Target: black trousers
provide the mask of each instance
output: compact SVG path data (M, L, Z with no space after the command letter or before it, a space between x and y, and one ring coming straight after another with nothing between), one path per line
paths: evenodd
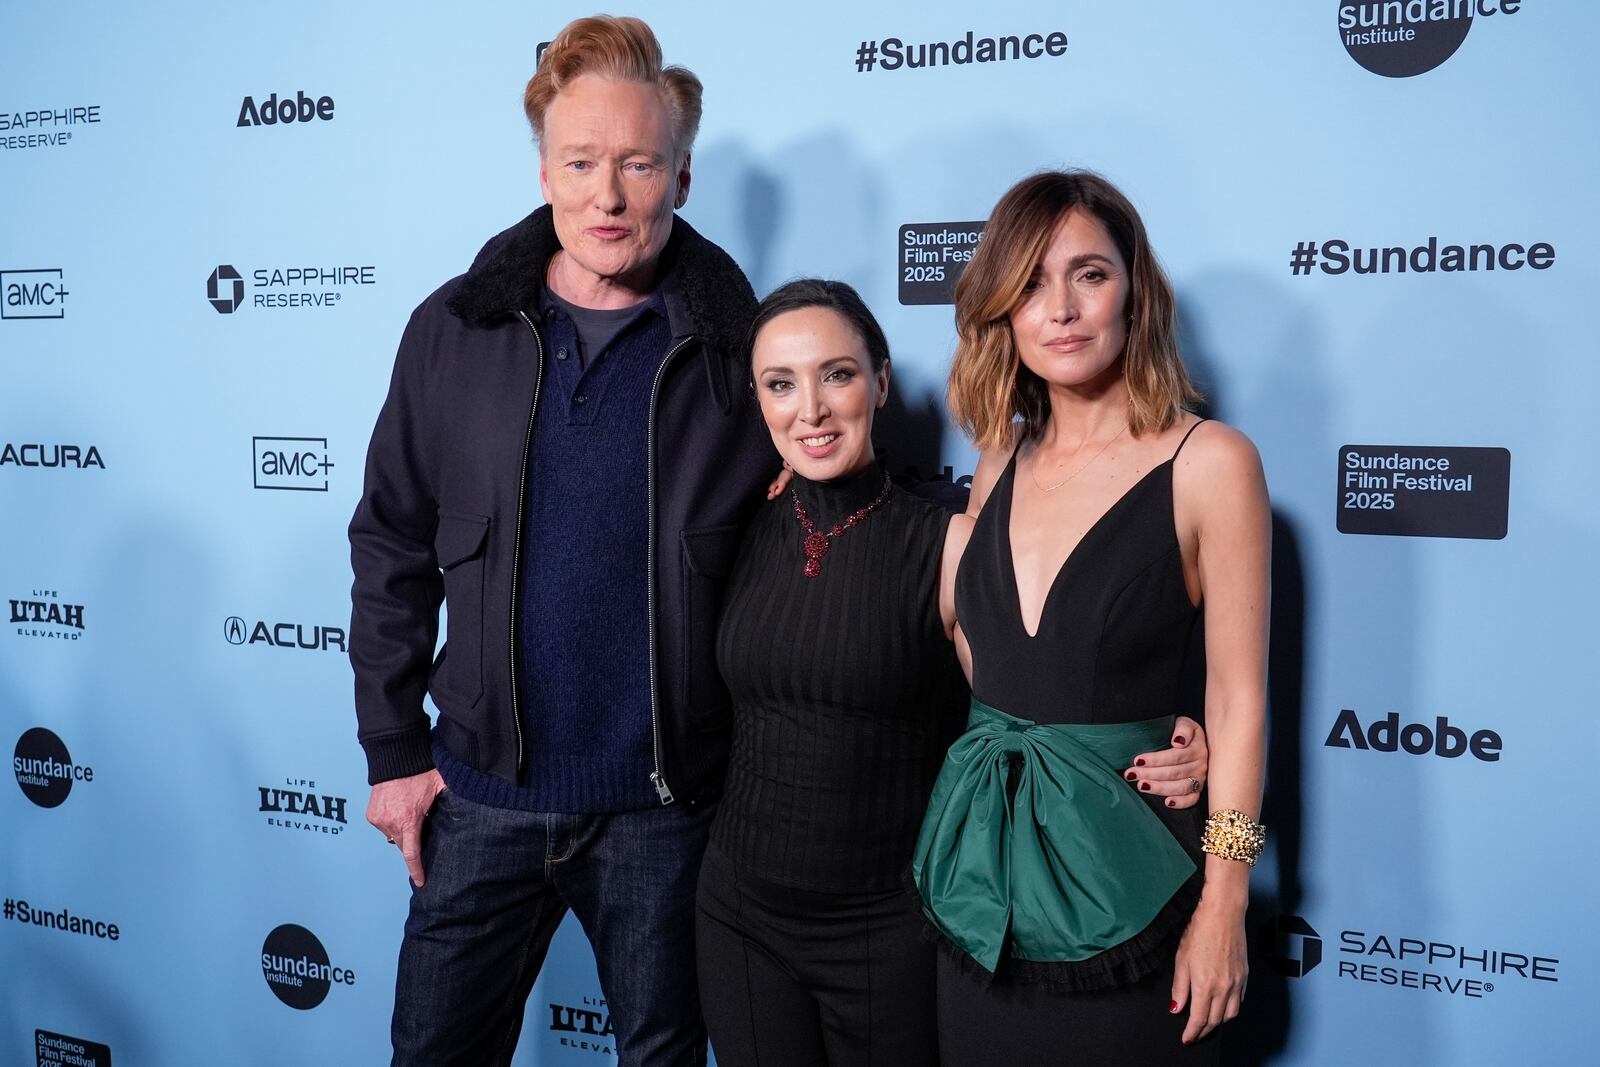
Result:
M1197 1044L1186 1046L1180 1041L1189 1013L1169 1014L1173 973L1172 961L1136 984L1090 993L1057 993L1039 985L1011 980L1002 975L986 986L941 953L938 963L937 994L940 1050L944 1067L994 1067L1026 1064L1032 1067L1211 1067L1219 1062L1220 1034L1215 1032Z
M902 890L865 894L818 893L791 889L749 877L713 846L706 852L698 884L697 957L702 1006L718 1067L918 1067L937 1063L934 1005L935 949L922 938L912 899Z

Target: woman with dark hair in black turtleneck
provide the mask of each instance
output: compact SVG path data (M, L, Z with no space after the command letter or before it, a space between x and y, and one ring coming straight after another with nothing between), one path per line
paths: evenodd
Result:
M874 413L886 401L891 362L882 330L853 289L842 283L803 279L783 286L763 302L752 325L752 383L775 444L796 475L787 492L764 507L747 531L723 604L717 656L736 708L730 769L699 882L698 963L704 1013L720 1066L931 1064L937 1060L934 1014L934 946L921 935L921 918L902 884L940 762L965 723L969 696L953 645L955 568L974 520L892 486L870 440ZM1141 756L1137 773L1152 791L1188 805L1191 776L1204 777L1204 742ZM1174 739L1201 737L1197 723L1180 718Z

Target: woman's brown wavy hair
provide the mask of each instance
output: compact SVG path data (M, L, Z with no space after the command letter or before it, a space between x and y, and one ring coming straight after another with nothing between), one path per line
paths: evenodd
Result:
M1016 444L1038 439L1049 419L1050 407L1046 383L1021 363L1009 320L1064 215L1074 208L1088 213L1106 228L1128 268L1131 283L1127 299L1128 334L1121 363L1129 395L1129 428L1135 437L1167 429L1182 412L1201 399L1184 369L1177 342L1174 291L1151 247L1142 221L1129 199L1103 177L1085 170L1047 171L1026 178L1007 191L994 208L976 252L955 286L955 309L958 341L948 387L949 408L958 425L981 450L1009 449L1013 445L1012 422L1020 415L1022 423Z

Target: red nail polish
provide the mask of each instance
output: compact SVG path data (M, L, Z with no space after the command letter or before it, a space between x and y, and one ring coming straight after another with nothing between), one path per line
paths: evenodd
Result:
M1172 745L1179 747L1186 745L1187 741L1186 737L1179 735L1181 736L1175 736L1172 740Z
M1169 798L1166 802L1166 806L1171 807L1176 807L1176 803L1175 800Z
M1169 1003L1169 1013L1176 1013L1178 1009L1178 1003L1174 1000Z
M1151 789L1151 785L1147 782L1141 782L1139 787L1141 791L1148 791Z
M1137 758L1135 761L1135 766L1145 766L1145 761L1141 758Z
M1131 770L1125 773L1125 779L1130 782L1137 781L1137 774Z

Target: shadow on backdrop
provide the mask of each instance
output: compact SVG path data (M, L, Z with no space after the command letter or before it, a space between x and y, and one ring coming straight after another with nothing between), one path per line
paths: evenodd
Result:
M1271 1063L1285 1048L1291 1024L1290 979L1276 959L1276 917L1298 914L1303 897L1300 872L1304 820L1302 760L1306 693L1306 577L1301 535L1285 509L1272 509L1271 616L1269 628L1267 718L1269 739L1261 821L1269 827L1269 849L1253 882L1245 926L1251 953L1246 1005L1239 1019L1223 1030L1225 1062L1246 1065ZM1248 430L1252 421L1239 403L1224 394L1211 340L1203 328L1203 297L1180 298L1179 341L1191 378L1206 395L1198 413ZM1186 666L1183 708L1203 720L1205 672L1204 655L1204 617L1202 613ZM1307 328L1286 331L1278 342L1278 353L1304 353L1311 346ZM1303 413L1315 423L1325 422L1325 414L1313 406ZM1304 399L1324 399L1313 390Z

